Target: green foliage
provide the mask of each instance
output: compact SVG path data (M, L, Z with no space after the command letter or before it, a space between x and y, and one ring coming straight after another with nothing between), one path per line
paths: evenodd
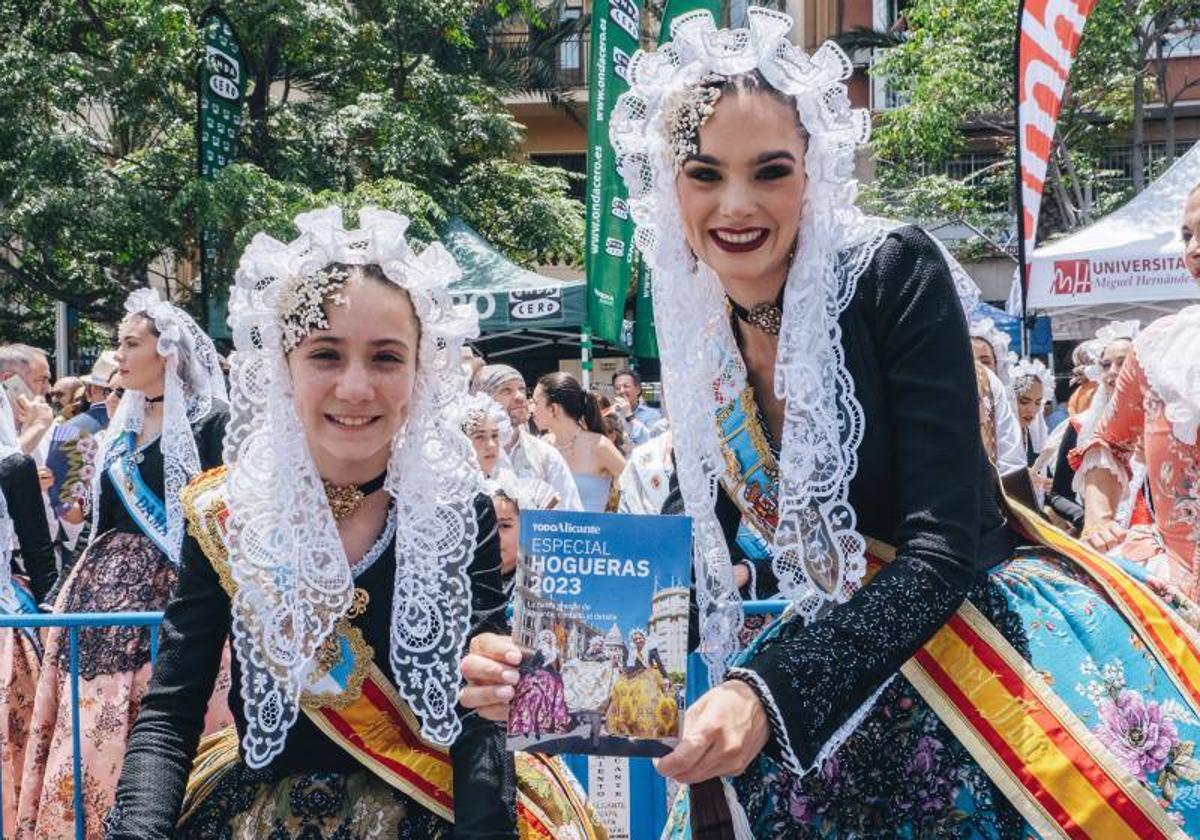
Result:
M112 323L127 293L138 286L173 278L177 262L195 262L199 229L215 232L221 253L209 291L218 295L233 273L241 249L258 230L291 237L291 218L301 210L336 202L352 212L369 203L408 213L414 240L430 242L450 215L460 213L518 262L577 258L582 238L582 207L567 196L567 174L519 162L522 135L500 98L506 88L536 89L537 79L518 79L490 58L485 40L495 26L516 16L550 43L569 32L531 0L251 0L226 8L243 47L248 87L238 159L210 182L197 178L195 156L195 75L201 53L196 23L206 0L166 3L149 0L0 0L0 114L0 338L31 336L46 342L52 299L67 300L96 322ZM192 286L172 284L169 291L182 304L199 308Z
M863 196L866 206L921 218L963 218L974 222L1012 214L1014 128L1014 41L1017 23L1017 0L914 0L905 7L906 33L896 46L888 49L874 70L901 99L901 106L882 114L872 142L879 161L877 183ZM1071 74L1055 138L1043 210L1041 236L1094 219L1129 196L1108 184L1114 174L1100 168L1104 147L1128 142L1131 125L1137 116L1133 105L1135 84L1148 91L1146 40L1169 21L1195 21L1200 5L1181 0L1098 0L1086 26ZM965 181L941 174L952 157L981 146L997 148L1005 155L1001 163Z

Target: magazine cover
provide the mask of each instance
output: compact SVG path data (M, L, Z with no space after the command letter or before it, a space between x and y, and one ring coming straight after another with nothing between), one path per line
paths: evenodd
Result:
M684 705L691 556L691 521L688 517L646 516L527 510L521 514L519 559L513 610L514 638L525 654L508 721L508 745L511 750L617 756L661 756L671 751L679 737Z

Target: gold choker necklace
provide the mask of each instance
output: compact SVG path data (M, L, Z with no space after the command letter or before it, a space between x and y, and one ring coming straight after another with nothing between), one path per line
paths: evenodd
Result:
M335 521L339 523L353 514L360 508L367 497L383 487L386 476L386 471L370 481L362 484L341 485L322 479L331 513Z
M782 307L785 287L781 287L775 302L760 302L747 309L739 304L730 297L726 297L730 310L737 319L763 332L773 336L779 336L782 325Z

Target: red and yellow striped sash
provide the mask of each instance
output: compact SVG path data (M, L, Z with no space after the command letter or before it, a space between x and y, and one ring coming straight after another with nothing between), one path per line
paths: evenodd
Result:
M419 728L411 712L387 680L373 664L358 697L340 709L327 705L305 707L306 716L328 737L373 773L393 787L403 792L432 812L451 822L454 818L453 803L452 764L447 750L429 744L418 736Z
M983 614L967 601L900 670L1011 803L1043 838L1130 838L1186 838L1152 794L1129 774ZM870 575L895 557L895 549L876 541L869 541Z

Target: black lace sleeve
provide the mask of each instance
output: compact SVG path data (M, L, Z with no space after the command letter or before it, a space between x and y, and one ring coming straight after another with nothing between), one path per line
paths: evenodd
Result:
M923 232L909 227L889 235L859 281L860 336L847 335L843 341L865 348L878 379L855 383L867 414L866 422L888 430L885 449L869 455L887 463L859 466L886 478L875 491L878 508L894 510L891 537L898 550L897 559L845 603L809 626L793 620L738 673L763 699L776 724L769 751L798 773L806 771L854 714L942 624L961 603L978 574L985 458L979 433L976 388L966 324L949 270L933 242Z
M459 707L464 730L451 749L455 798L455 840L498 840L517 837L515 771L511 753L505 752L505 734L502 726ZM505 612L507 604L501 580L499 543L496 517L490 498L480 494L476 500L476 512L479 529L478 545L470 570L472 593L472 637L483 632L505 634L509 632Z
M17 453L9 456L0 465L0 484L13 526L22 561L36 602L41 605L56 581L56 563L36 464L31 457Z
M1047 502L1053 510L1069 522L1078 530L1082 528L1084 519L1084 510L1073 489L1075 470L1070 466L1069 454L1078 446L1078 432L1073 424L1068 424L1058 451L1052 487L1047 496Z
M161 628L158 657L151 682L129 740L113 807L106 824L108 840L171 840L174 832L208 704L219 669L222 649L230 628L230 602L210 564L190 534L184 539L178 585L167 607Z

